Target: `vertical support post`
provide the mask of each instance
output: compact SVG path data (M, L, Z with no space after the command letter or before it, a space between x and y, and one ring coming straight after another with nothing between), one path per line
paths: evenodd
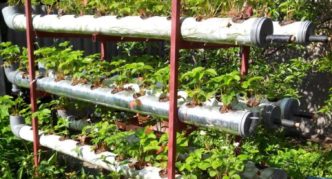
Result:
M105 60L106 58L106 50L107 46L106 41L102 40L100 42L100 51L101 57L100 55L101 59L101 60Z
M249 64L248 61L249 63L250 47L246 46L242 46L241 49L241 69L240 69L241 71L240 72L242 77L246 76L248 73Z
M32 21L31 10L31 0L26 0L25 3L26 26L26 36L28 52L29 68L30 91L30 96L31 108L32 112L36 112L37 108L37 103L36 99L37 95L36 87L35 68L35 63L33 53L34 53L34 49L33 44L34 44L33 33ZM38 154L39 146L38 125L38 119L33 117L32 121L33 135L33 139L34 165L36 167L38 167L39 161Z
M172 18L171 35L170 60L170 78L169 82L170 88L170 95L169 124L169 128L168 135L169 133L168 150L168 179L175 179L175 173L176 151L176 134L178 122L177 94L178 80L178 62L180 43L180 29L181 31L180 24L180 10L181 0L172 0L172 13L171 20Z

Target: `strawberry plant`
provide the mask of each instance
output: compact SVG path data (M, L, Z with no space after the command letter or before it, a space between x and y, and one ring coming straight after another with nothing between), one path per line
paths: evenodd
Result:
M61 13L61 15L66 14L75 13L73 14L79 15L83 15L84 11L85 5L83 0L62 0L58 2L59 13L60 11Z
M25 102L23 98L21 96L17 97L14 100L12 96L4 95L6 96L0 96L0 108L1 106L0 113L0 117L3 118L6 116L12 115L15 116L20 116L25 113L26 113L28 106Z
M147 128L142 128L137 130L134 135L138 138L139 142L135 142L129 143L128 150L128 154L136 159L137 159L138 163L137 162L138 167L143 167L145 166L147 162L151 162L155 156L156 152L160 149L159 142L156 136L153 132L153 131L146 127Z
M109 62L97 60L96 59L86 67L88 82L89 80L92 84L92 88L97 88L103 86L103 80L110 76L111 72L111 65ZM99 57L98 55L97 57Z
M56 48L54 47L42 47L44 48L40 48L36 50L35 50L34 54L36 55L36 61L37 59L38 63L42 63L43 65L46 69L56 71L57 67L59 64L59 60L56 56L57 52L58 53Z
M24 72L24 73L28 73L28 55L27 48L23 47L25 48L22 48L22 52L19 58L19 65L18 70Z
M8 5L11 6L16 6L21 4L21 0L7 0Z
M38 62L43 64L46 69L52 71L57 74L56 75L56 81L62 80L67 76L71 76L76 72L80 70L81 66L83 66L86 64L91 62L91 58L83 58L83 51L75 50L74 51L72 46L70 46L69 42L64 42L59 44L55 47L48 47L40 48L34 52L37 57Z
M221 100L223 104L222 109L221 107L221 112L226 112L232 109L231 104L233 103L232 102L236 101L236 95L240 93L241 93L241 89L240 80L241 80L240 73L237 71L233 71L233 72L216 77L211 79L210 83L216 91L216 93L221 95Z
M96 80L102 73L107 73L103 71L98 70L102 70L98 64L99 64L99 56L98 54L94 54L84 57L74 58L72 62L69 62L68 66L74 66L74 67L70 73L72 79L72 85L76 85L80 83L86 84L89 80L90 81L94 84Z
M143 83L143 81L152 70L153 68L149 65L147 65L141 62L136 62L138 63L132 63L124 64L123 66L119 66L110 72L117 75L111 79L116 83L117 89L113 92L116 92L124 90L124 85L127 83L132 82L136 82L140 85L144 84ZM114 63L111 65L120 65L117 63L120 63L121 64L125 62L123 61L120 60L120 61Z
M247 101L247 105L250 107L254 107L259 105L261 98L263 98L262 94L264 94L264 89L261 83L264 82L264 78L260 76L254 76L248 78L242 82L241 87L243 89L244 93L244 97L245 97Z
M99 16L110 14L108 6L109 3L110 5L112 1L110 0L91 0L90 2L89 0L87 6L92 9L94 10L96 15Z
M167 98L168 93L169 89L169 81L170 67L168 66L165 67L160 69L153 74L150 79L152 84L151 87L153 89L161 92L161 94L159 98L161 101L163 98Z
M56 7L58 2L57 0L40 0L41 3L46 6L47 10L47 14L52 14Z
M94 148L96 152L103 152L107 150L112 150L113 148L112 142L109 141L113 141L109 139L117 137L118 138L115 139L120 140L122 139L118 137L117 133L118 132L116 125L110 123L106 121L102 121L100 122L99 122L94 125L87 126L83 129L82 134L91 138L92 138L91 142L95 145Z
M202 67L197 67L192 70L185 73L181 76L181 83L185 84L184 88L188 94L189 97L191 101L190 100L189 106L195 106L200 105L212 96L214 93L211 88L208 88L207 85L203 85L212 77L217 76L216 70L212 69L206 69Z
M55 126L54 127L55 133L61 135L65 137L68 137L69 133L69 123L70 123L68 119L62 118L61 117L57 119L57 122Z
M57 76L58 80L64 79L65 76L71 76L73 73L74 72L78 71L81 67L88 63L90 62L90 58L86 58L84 59L88 61L83 61L83 51L75 50L72 49L72 46L70 46L65 49L58 52L57 57L60 62L57 68Z
M54 133L54 128L53 130L54 124L54 123L53 119L51 115L51 110L46 108L46 106L45 105L41 105L37 111L32 114L32 118L37 118L40 126L42 126L41 128L47 133Z
M3 42L1 43L0 44L0 55L4 62L4 67L14 67L14 68L18 65L19 61L19 56L20 58L21 51L19 47L20 46L14 45L10 42Z

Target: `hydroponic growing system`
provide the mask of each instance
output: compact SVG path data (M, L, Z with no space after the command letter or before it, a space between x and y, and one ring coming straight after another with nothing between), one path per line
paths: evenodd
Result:
M122 110L155 115L169 119L168 131L169 135L168 149L168 178L175 178L176 132L185 124L214 128L244 137L249 136L255 129L258 122L263 121L265 126L273 129L282 125L293 125L290 120L296 113L299 105L295 99L284 99L274 103L266 101L256 109L251 109L239 104L234 111L223 113L218 112L221 104L206 105L189 108L184 101L178 99L178 62L180 49L209 48L241 48L241 75L246 75L248 71L248 62L251 45L261 47L289 43L306 44L310 42L329 42L329 37L314 35L314 25L308 21L292 23L288 25L280 26L278 22L273 22L267 18L256 18L252 17L242 22L233 22L231 18L214 18L198 21L191 17L180 18L180 0L172 0L172 18L157 16L143 19L138 16L131 16L120 18L113 16L104 16L96 18L91 15L76 17L72 15L66 15L59 17L55 15L43 15L42 9L31 9L31 0L26 0L25 10L15 7L7 7L3 9L4 18L8 27L15 30L26 30L29 65L29 79L24 78L21 72L11 69L6 69L7 79L14 85L30 89L30 98L33 113L37 110L37 90L106 106ZM112 89L108 88L91 89L89 85L80 85L74 86L67 80L56 82L49 77L36 78L33 51L34 36L43 37L67 37L90 38L100 42L101 52L101 59L105 59L106 42L170 40L170 85L169 102L160 102L157 96L151 95L145 95L138 98L142 104L138 106L131 107L130 103L133 99L133 92L124 91L115 94L111 93ZM38 119L34 118L32 122L32 127L24 125L23 119L11 119L11 124L14 134L23 139L34 142L34 164L38 167L38 150L41 145L89 162L109 170L124 171L126 175L131 176L139 175L148 178L159 178L158 169L153 167L148 167L142 170L138 171L116 162L115 158L116 154L109 152L97 154L90 150L90 146L81 146L82 155L78 155L72 150L77 147L74 140L59 141L59 136L53 135L46 135L38 131Z

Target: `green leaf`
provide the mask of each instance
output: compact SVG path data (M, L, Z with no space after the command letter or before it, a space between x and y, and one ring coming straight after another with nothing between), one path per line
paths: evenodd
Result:
M206 170L210 167L211 167L209 163L203 161L198 164L198 168L200 168L202 170Z
M218 173L218 172L214 170L211 170L208 172L210 177L215 177Z

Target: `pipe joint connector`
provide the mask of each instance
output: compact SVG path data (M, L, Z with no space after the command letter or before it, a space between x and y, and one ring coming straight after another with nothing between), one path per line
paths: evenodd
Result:
M23 129L21 128L25 126L25 122L23 117L21 116L10 116L10 124L11 130L16 137L21 138L20 135L20 130Z

